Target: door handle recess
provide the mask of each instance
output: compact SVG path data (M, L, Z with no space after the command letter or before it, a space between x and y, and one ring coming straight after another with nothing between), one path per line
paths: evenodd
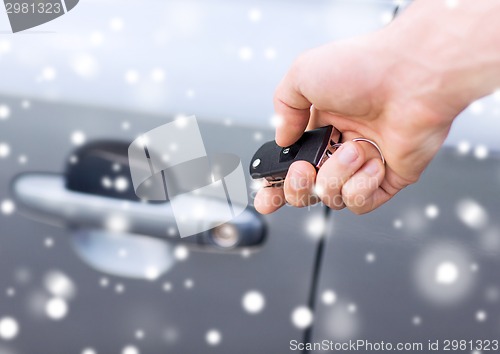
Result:
M13 196L20 208L21 213L39 221L73 229L97 229L114 233L122 233L144 235L162 239L207 251L237 251L243 248L254 248L262 245L265 238L265 225L259 214L249 207L228 223L213 227L221 222L216 219L217 211L228 207L220 200L203 196L186 195L180 201L182 207L190 208L203 198L204 205L208 205L213 212L192 222L201 224L199 229L208 230L191 237L179 238L172 207L169 202L143 202L130 192L121 194L102 187L102 176L109 171L111 165L120 164L120 178L126 178L125 184L131 186L130 176L126 157L128 143L111 141L91 143L77 150L72 156L77 158L78 163L68 163L65 175L42 173L26 173L16 176L12 182Z

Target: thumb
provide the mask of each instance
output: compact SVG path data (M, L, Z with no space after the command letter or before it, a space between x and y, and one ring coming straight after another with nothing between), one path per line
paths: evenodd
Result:
M300 88L306 67L306 61L303 55L297 59L276 89L274 97L274 108L278 120L276 130L276 143L282 147L291 145L297 141L306 129L309 120L311 103L300 91Z

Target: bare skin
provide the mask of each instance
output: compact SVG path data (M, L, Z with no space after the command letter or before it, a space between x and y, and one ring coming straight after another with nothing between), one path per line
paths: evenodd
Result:
M289 170L283 188L263 188L257 193L254 204L258 211L265 214L273 212L287 203L300 208L321 201L333 209L348 208L356 214L367 213L379 207L408 185L415 183L442 145L456 116L473 101L493 92L500 84L500 0L459 0L455 7L451 1L439 0L417 0L402 15L382 30L362 37L332 43L306 52L297 59L276 90L274 101L276 114L281 120L276 132L276 142L281 146L290 146L308 129L331 124L342 132L344 144L317 172L312 165L304 161L296 161ZM387 162L383 166L380 156L374 147L367 143L350 141L357 137L365 137L377 142Z

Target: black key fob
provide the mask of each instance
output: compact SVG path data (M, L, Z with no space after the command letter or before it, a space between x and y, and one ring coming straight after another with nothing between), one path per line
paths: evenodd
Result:
M334 127L330 125L305 132L295 144L284 148L277 145L275 141L268 142L261 146L254 155L250 164L250 174L253 179L265 178L271 184L282 183L285 178L291 164L296 161L303 160L309 162L317 169L329 158L340 145L341 133Z

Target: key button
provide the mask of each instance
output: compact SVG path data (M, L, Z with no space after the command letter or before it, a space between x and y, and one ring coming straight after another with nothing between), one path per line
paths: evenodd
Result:
M282 148L280 155L279 162L285 162L289 161L294 160L297 154L300 149L300 147L297 143L293 145L288 147Z

